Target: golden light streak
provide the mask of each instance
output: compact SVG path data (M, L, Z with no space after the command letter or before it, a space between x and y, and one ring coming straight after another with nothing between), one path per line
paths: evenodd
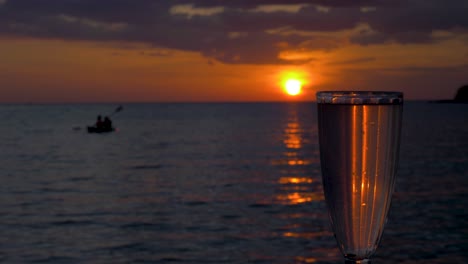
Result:
M283 233L283 236L286 237L305 238L310 239L323 236L326 236L331 235L327 232L323 231L321 232L307 232L309 233L287 232Z
M313 182L312 179L305 177L282 177L279 179L279 183L282 184L298 184L307 183L311 183Z
M284 143L288 149L298 149L302 147L302 139L300 135L300 128L299 123L295 120L290 122L289 122L286 129L285 130L286 139L284 139Z
M324 200L324 196L319 193L313 192L292 192L294 193L290 193L283 195L278 195L277 198L282 204L294 205L314 201L320 201Z
M359 241L362 242L361 237L365 235L360 230L367 230L364 228L360 228L368 223L362 223L362 221L367 219L363 215L366 209L365 204L367 194L366 182L368 181L367 176L367 162L368 140L367 142L368 136L368 112L367 108L370 106L364 105L362 107L362 111L363 117L361 126L363 130L361 135L362 139L362 154L361 177L361 191L360 196L361 200L358 208L360 213L359 222ZM363 245L359 245L360 247Z
M316 263L317 261L317 259L310 257L303 257L299 256L301 257L296 257L296 261L297 261L301 263Z
M299 160L289 160L288 163L290 166L301 165L306 165L311 163L303 160L297 159Z
M356 161L357 153L357 147L358 143L356 142L357 138L356 131L357 133L357 106L353 104L352 109L352 163L352 206L351 210L352 216L352 220L351 224L353 228L349 229L352 230L357 230L354 228L355 222L354 224L355 214L354 216L355 210L352 208L355 208L355 202L356 188L357 166L356 167L357 159ZM352 236L353 240L353 247L357 244L356 237L354 234L350 234L348 231L347 236ZM348 237L347 240L350 241L352 240Z

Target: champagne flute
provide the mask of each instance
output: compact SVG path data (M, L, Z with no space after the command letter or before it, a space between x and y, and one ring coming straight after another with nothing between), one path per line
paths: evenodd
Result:
M345 258L345 263L370 263L370 258L378 246L384 227L394 188L395 176L397 167L402 116L403 94L399 92L355 91L324 91L317 94L320 154L323 184L326 201L333 230L340 249Z

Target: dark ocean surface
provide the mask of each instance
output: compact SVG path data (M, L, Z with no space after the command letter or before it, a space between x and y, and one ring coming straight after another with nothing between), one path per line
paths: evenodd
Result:
M108 134L88 134L84 127L94 122L97 114L111 114L118 105L105 104L61 105L0 105L0 263L325 263L343 263L330 228L321 183L317 130L316 105L312 103L235 103L230 104L123 104L124 110L112 116L117 132ZM468 263L468 105L407 102L405 106L400 161L395 194L384 234L373 263Z

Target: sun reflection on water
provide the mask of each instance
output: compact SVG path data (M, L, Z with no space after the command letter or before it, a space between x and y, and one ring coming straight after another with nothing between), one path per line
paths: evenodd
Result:
M311 178L305 177L282 177L279 179L279 183L282 184L293 184L308 183L312 183L313 180Z
M303 252L298 252L294 259L294 263L314 263L326 260L334 260L335 256L339 256L339 252L335 250L336 246L328 227L328 220L321 183L320 164L318 146L318 135L314 123L310 118L309 109L297 104L290 104L288 109L287 118L283 124L282 135L278 142L282 145L282 152L271 163L279 174L276 180L277 188L274 198L277 204L285 208L284 213L278 216L287 223L276 228L274 234L280 236L286 241L294 241L298 243L313 244L317 241L330 241L330 246L314 248L305 245Z
M278 179L282 192L275 197L279 203L292 205L323 200L323 195L309 187L314 181L308 167L319 160L304 153L309 153L309 151L306 147L307 140L304 136L308 133L301 123L299 117L297 106L295 105L289 109L288 116L288 120L283 131L283 139L282 141L286 150L283 154L283 158L275 161L271 164L284 167L283 173L287 174L287 176L283 176Z
M289 149L300 149L302 146L302 142L301 133L302 131L298 122L297 117L293 119L287 124L287 128L284 130L286 138L282 141L286 146Z
M277 199L285 203L286 204L291 204L291 205L304 203L309 202L316 200L321 200L321 197L311 192L293 192L295 193L291 193L284 195L279 195L278 194Z
M310 257L305 257L299 256L301 257L296 257L295 261L301 263L316 263L317 261L317 259Z

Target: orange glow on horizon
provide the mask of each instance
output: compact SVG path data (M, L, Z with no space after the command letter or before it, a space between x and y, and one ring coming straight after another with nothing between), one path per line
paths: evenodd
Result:
M5 103L136 102L274 102L315 101L315 91L353 89L370 90L377 85L383 90L401 87L408 99L429 100L451 98L460 84L465 82L466 70L459 65L466 65L466 56L461 56L459 51L464 49L464 34L452 39L443 40L439 32L440 41L428 45L421 43L406 44L390 43L379 45L349 45L345 43L332 50L310 49L287 50L278 55L280 59L292 62L288 64L227 63L198 51L158 47L142 42L103 41L54 39L20 36L0 36L0 70L4 77L0 79L0 102ZM300 82L300 93L294 96L286 91L287 80L296 80ZM430 72L438 68L459 70L441 71L439 76L435 74L421 74L422 70ZM281 42L281 50L289 49L288 43ZM440 82L443 78L446 89L440 89ZM280 31L274 34L290 33Z

